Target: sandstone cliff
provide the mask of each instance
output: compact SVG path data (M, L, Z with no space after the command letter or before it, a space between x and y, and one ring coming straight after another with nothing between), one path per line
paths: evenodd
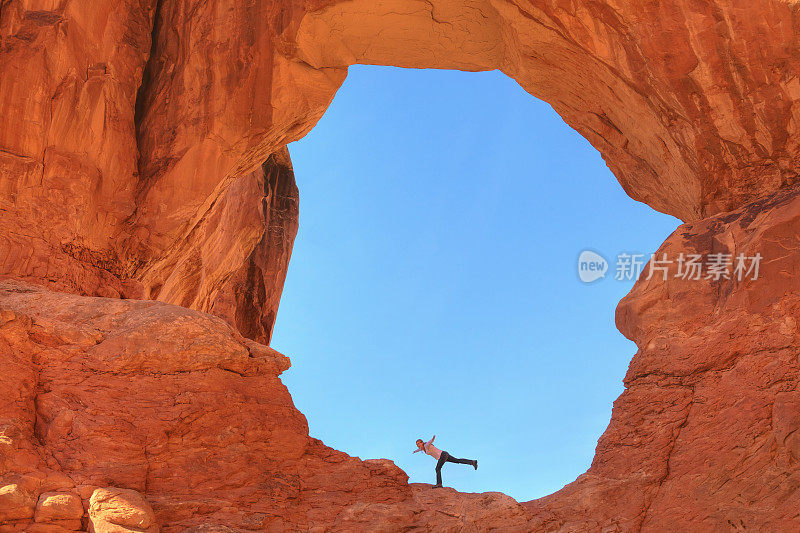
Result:
M0 379L7 394L0 395L0 530L60 531L91 527L95 530L364 529L635 531L750 529L784 531L797 528L800 401L797 390L798 240L800 208L797 173L800 92L797 3L789 0L631 1L399 0L126 0L89 3L77 0L0 0L0 279ZM288 360L260 343L268 343L297 226L298 195L285 145L312 129L354 63L474 70L500 69L553 107L597 148L630 196L686 221L662 246L661 252L761 254L765 259L759 280L641 279L618 307L617 326L639 346L590 470L555 495L521 505L500 494L430 493L413 484L389 461L359 461L309 438L306 423L278 378Z

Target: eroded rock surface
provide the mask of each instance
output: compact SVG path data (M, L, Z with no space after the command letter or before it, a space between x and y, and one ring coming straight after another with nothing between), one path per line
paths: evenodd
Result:
M794 186L735 211L680 226L656 253L656 257L716 253L763 257L757 279L748 276L713 279L682 279L673 263L665 281L658 270L647 280L647 270L617 308L617 326L639 346L625 378L626 390L615 403L611 423L599 441L591 469L556 494L525 504L537 517L534 524L544 529L591 530L614 526L624 530L664 531L727 530L791 531L800 527L797 509L800 500L797 440L792 436L800 427L798 396L800 355L797 323L800 312L800 189Z
M800 190L793 186L737 210L680 226L656 253L670 256L718 253L763 257L757 278L685 279L656 271L649 280L647 269L617 310L618 327L639 346L590 470L553 496L521 504L502 494L471 495L407 484L407 476L387 460L359 461L309 438L307 426L278 377L289 361L272 349L247 339L218 317L163 303L75 296L16 282L0 283L0 334L4 387L12 392L0 422L6 454L0 512L13 524L30 522L38 499L57 482L62 493L109 485L137 490L146 496L162 529L222 527L276 530L319 527L321 531L386 530L413 526L423 530L650 531L740 528L785 531L797 528L800 480L798 430L800 426L798 327Z
M799 83L796 3L779 0L741 0L599 3L501 0L337 1L127 0L91 9L78 0L4 0L0 18L0 106L4 128L0 134L0 180L2 195L0 274L89 295L151 298L219 313L251 335L265 341L282 285L282 275L245 273L269 247L269 265L285 269L296 222L291 173L284 146L307 133L325 111L352 63L475 70L502 69L532 94L546 101L599 149L629 195L688 221L733 209L796 181ZM235 278L249 296L247 302L232 302L228 283ZM245 310L259 319L230 314L234 306ZM243 217L231 212L233 204L254 216Z
M526 515L519 504L501 494L462 496L451 490L437 494L407 483L408 476L386 459L362 461L331 449L309 436L305 417L296 410L278 375L289 367L288 358L269 348L244 338L218 317L159 302L110 299L51 292L33 285L9 281L0 283L0 384L6 392L0 411L0 438L4 460L0 480L0 521L7 531L21 530L35 522L81 519L95 531L146 530L180 531L189 527L223 526L241 529L304 530L316 527L350 530L361 523L390 530L408 521L424 524L438 516L436 501L454 509L443 523L474 518L520 519Z
M795 530L800 450L797 341L800 208L797 189L800 78L798 74L798 3L786 0L641 1L375 0L126 0L88 3L80 0L0 0L0 278L18 279L0 284L0 531L65 531L95 527L209 531L264 530L604 530ZM618 307L617 326L639 346L590 470L561 491L525 505L498 494L466 495L407 484L406 475L387 460L359 461L313 440L279 377L289 361L267 347L297 226L298 195L285 145L310 131L355 63L475 70L500 69L549 104L596 147L631 197L686 220L658 253L761 253L764 259L759 280L641 279ZM143 518L137 524L107 520L97 490L130 495L119 516Z

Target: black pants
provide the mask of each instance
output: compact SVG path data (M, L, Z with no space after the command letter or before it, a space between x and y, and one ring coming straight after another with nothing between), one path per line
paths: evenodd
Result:
M449 462L463 464L468 464L472 465L474 461L469 459L455 458L451 456L448 452L442 451L439 459L437 463L436 468L437 484L442 485L441 470L445 462Z

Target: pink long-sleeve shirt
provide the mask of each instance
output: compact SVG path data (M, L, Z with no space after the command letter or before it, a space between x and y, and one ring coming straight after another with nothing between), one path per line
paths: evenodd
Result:
M432 444L436 436L434 436L431 440L423 444L423 448L422 450L418 448L412 453L423 451L432 457L437 460L441 457L441 450Z

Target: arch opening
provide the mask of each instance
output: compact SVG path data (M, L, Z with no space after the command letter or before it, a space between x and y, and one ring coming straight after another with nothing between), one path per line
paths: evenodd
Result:
M591 286L579 282L575 263L580 250L594 247L610 255L623 251L652 252L679 222L631 200L616 183L597 152L545 103L532 98L504 74L356 66L313 132L289 148L301 194L301 219L272 346L291 355L296 365L283 377L300 411L308 417L312 434L337 449L363 458L390 457L409 474L412 482L431 482L431 464L410 454L415 438L431 433L454 453L479 456L485 465L478 476L452 468L446 476L453 485L466 492L503 491L521 502L553 493L589 468L598 436L605 430L634 347L614 327L614 307L634 283L607 279Z

